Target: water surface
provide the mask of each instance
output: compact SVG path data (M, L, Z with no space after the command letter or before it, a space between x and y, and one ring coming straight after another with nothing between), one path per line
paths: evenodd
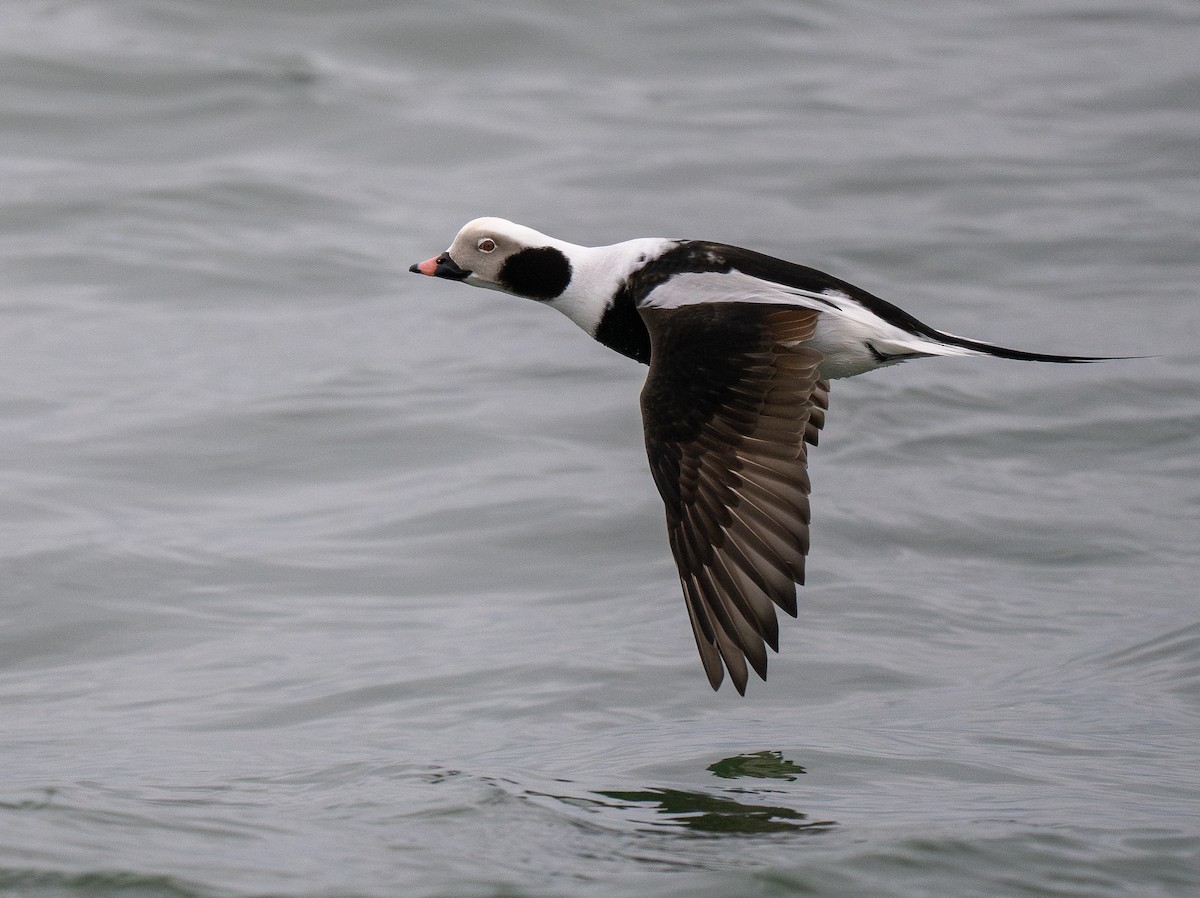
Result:
M0 37L0 271L0 759L0 893L16 895L278 896L1191 895L1200 887L1200 607L1196 599L1200 466L1197 285L1200 281L1200 13L1192 3L930 3L886 11L857 3L501 4L13 2ZM827 429L813 458L814 544L798 622L786 621L768 683L711 693L696 659L642 447L636 399L644 372L535 304L409 276L407 266L442 249L467 218L499 214L582 244L661 234L726 240L830 270L950 331L1039 351L1153 357L1071 369L983 360L933 360L835 384Z

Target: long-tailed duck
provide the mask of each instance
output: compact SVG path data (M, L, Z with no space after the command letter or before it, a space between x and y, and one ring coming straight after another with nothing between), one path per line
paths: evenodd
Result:
M745 694L749 665L765 680L768 646L778 652L778 626L774 606L797 616L796 584L803 584L810 517L807 445L816 445L828 406L829 382L920 357L979 355L1044 362L1077 363L1102 359L1024 352L940 332L884 300L823 272L735 246L696 240L641 238L599 248L574 245L500 218L478 218L464 226L446 252L410 267L412 272L489 288L538 301L561 311L602 344L650 367L640 400L651 475L665 503L668 532L697 646L711 686L718 689L726 666L737 692Z

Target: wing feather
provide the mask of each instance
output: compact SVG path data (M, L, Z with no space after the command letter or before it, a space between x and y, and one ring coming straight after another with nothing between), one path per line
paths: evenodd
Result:
M828 405L828 384L817 377L822 355L803 344L812 338L819 312L813 309L723 301L673 309L641 308L651 339L651 364L641 403L651 470L665 504L669 537L701 659L710 682L716 689L727 669L737 691L745 692L749 669L766 679L767 647L778 651L777 607L796 616L796 584L803 582L810 516L807 445L815 445Z

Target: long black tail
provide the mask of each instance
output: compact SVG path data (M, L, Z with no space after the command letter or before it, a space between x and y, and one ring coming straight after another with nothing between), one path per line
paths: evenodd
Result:
M1016 360L1071 364L1088 363L1139 358L1130 356L1112 357L1074 356L1038 353L1014 349L941 332L936 332L936 339L949 345L991 356Z

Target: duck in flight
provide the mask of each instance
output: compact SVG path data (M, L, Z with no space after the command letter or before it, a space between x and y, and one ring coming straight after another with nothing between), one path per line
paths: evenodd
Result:
M696 240L641 238L598 248L575 245L500 218L477 218L464 226L444 253L411 266L412 272L492 289L540 302L561 311L603 345L650 367L640 400L651 474L665 504L668 533L696 643L710 685L719 688L726 668L738 693L745 694L749 668L766 679L768 646L778 652L776 607L797 616L796 585L803 584L810 518L807 448L816 445L828 409L830 381L913 359L936 356L986 356L1038 362L1081 363L1104 359L1025 352L940 332L879 297L820 271L732 245Z

